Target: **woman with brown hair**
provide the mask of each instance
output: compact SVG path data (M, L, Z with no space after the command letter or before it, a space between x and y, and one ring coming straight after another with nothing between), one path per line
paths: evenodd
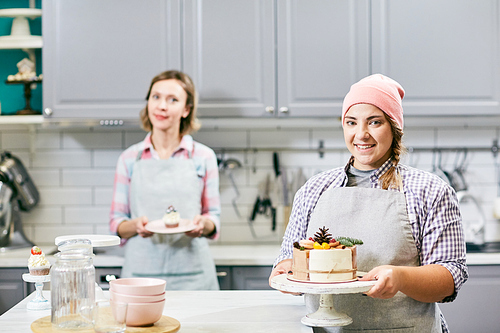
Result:
M125 261L122 271L122 277L157 277L167 280L166 288L170 290L219 289L215 270L215 266L208 247L207 238L216 239L220 231L220 206L218 169L216 156L212 149L193 140L189 133L198 130L200 126L196 117L197 95L193 82L189 76L179 71L167 71L153 77L146 97L147 105L140 113L142 126L148 133L143 141L133 145L124 151L120 156L117 164L110 218L110 229L123 239L125 244ZM182 233L152 233L147 226L152 220L161 220L168 206L173 206L183 219L191 220L195 229Z
M348 327L350 332L366 331L381 332L396 330L400 332L448 332L447 325L436 303L453 301L468 275L465 259L465 245L458 202L455 191L440 178L430 173L400 164L400 156L405 150L402 142L403 130L403 115L402 100L405 91L397 82L383 75L375 74L361 80L353 85L343 101L342 124L346 146L352 155L347 165L324 172L313 177L296 193L292 211L279 256L276 260L270 279L279 274L286 274L292 270L292 243L309 238L322 226L328 227L333 236L347 236L363 240L363 246L359 247L357 255L358 270L367 272L361 280L377 280L376 284L365 294L335 295L335 308L345 311L354 321ZM318 308L319 295L308 295L305 300L309 310L314 311ZM341 327L324 329L329 332L341 332ZM315 328L315 332L320 332L324 328Z

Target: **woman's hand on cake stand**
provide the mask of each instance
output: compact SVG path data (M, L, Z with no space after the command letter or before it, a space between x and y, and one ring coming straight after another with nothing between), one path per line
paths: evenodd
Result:
M272 271L269 278L269 284L272 288L271 281L275 276L283 274L287 274L292 271L292 259L285 259L276 265ZM297 296L301 296L302 294L303 293L298 293L283 291L280 290L282 293L295 295Z
M185 233L188 236L193 238L202 237L204 236L207 237L214 234L215 232L215 224L208 217L201 215L196 215L193 219L192 223L196 226L195 227L194 229Z

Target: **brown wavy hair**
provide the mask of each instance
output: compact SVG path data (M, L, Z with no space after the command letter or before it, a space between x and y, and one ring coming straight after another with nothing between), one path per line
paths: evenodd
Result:
M175 70L168 70L157 75L152 79L146 98L146 102L149 100L152 87L156 82L164 80L175 79L183 88L187 94L186 106L190 107L190 112L187 117L181 118L180 127L180 135L181 137L187 134L197 131L201 126L196 114L197 110L198 96L192 79L185 73ZM151 122L148 115L148 103L140 112L141 127L148 132L153 130Z
M382 189L397 188L399 187L398 174L396 171L396 166L399 164L401 156L407 152L407 150L402 141L403 132L399 125L386 114L384 112L385 118L390 122L393 138L391 149L392 149L391 157L393 165L389 170L380 177L379 181Z

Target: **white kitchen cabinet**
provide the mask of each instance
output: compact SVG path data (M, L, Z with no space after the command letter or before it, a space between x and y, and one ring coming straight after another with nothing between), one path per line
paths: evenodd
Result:
M53 118L128 119L138 119L139 112L145 105L145 99L149 85L153 76L167 69L180 67L180 9L179 0L163 0L133 1L111 0L107 1L93 0L42 0L43 18L42 24L44 41L43 54L44 87L43 94L44 117Z
M238 0L150 0L143 2L128 0L43 0L43 57L44 91L43 101L45 117L58 118L113 119L138 119L151 78L159 72L173 68L183 70L192 76L200 94L199 117L229 118L338 117L342 102L351 84L371 73L383 73L398 80L408 92L403 102L406 116L487 116L500 114L500 15L499 0L472 1L468 0L416 1L382 0Z
M500 318L499 314L500 306L500 265L469 265L469 279L463 286L459 292L456 300L451 303L438 304L448 323L451 332L456 333L463 333L476 332L481 333L498 332L500 325Z
M340 113L343 98L352 82L369 73L369 1L335 1L327 0L305 1L301 0L245 1L218 0L214 1L186 0L185 4L184 17L183 62L184 70L192 76L200 93L199 116L212 117L332 117Z
M500 27L500 9L498 0L471 1L467 0L446 0L436 1L430 0L410 1L388 0L372 0L372 72L385 74L394 78L402 84L407 93L403 102L406 116L459 116L500 115Z

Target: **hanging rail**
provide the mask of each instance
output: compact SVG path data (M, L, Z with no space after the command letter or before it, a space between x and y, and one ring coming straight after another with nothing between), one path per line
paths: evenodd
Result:
M285 147L281 148L276 147L272 148L265 147L261 148L213 148L217 154L221 154L234 152L255 153L264 151L265 152L272 152L276 151L281 152L318 152L321 158L323 157L325 152L344 152L348 149L344 147L330 148L324 148L324 141L320 140L317 148L289 148ZM478 146L462 147L458 146L454 147L407 147L408 153L421 152L447 152L462 151L466 150L470 152L491 152L495 159L500 150L497 139L495 139L491 146Z

